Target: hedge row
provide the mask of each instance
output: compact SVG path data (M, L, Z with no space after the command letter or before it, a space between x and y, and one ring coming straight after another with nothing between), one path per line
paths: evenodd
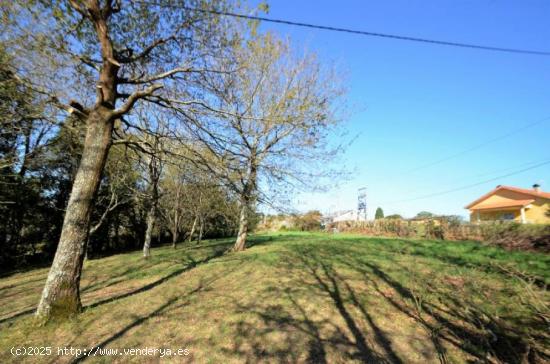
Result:
M550 225L521 224L508 222L499 222L476 224L465 223L455 220L429 220L421 222L395 219L380 219L378 220L365 222L351 221L332 223L326 226L327 231L359 233L374 236L380 236L435 239L460 241L465 240L473 240L478 241L512 250L536 251L550 253Z

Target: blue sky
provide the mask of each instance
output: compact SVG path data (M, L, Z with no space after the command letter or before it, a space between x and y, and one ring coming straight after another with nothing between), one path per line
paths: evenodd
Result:
M399 202L484 181L550 159L550 120L539 121L550 116L550 57L491 52L368 37L264 23L262 27L290 36L296 47L305 45L319 54L323 62L336 62L346 72L350 88L349 99L352 104L361 106L346 124L350 132L360 136L344 155L343 163L357 170L350 181L327 193L299 195L294 206L303 211L314 208L322 211L355 208L357 188L367 186L369 215L373 217L376 207L381 206L386 214L397 213L410 217L422 210L443 214L466 215L465 205L499 184L529 187L537 181L545 191L550 190L550 164L528 171L460 191L425 199ZM361 1L357 0L321 1L271 0L269 17L378 32L486 45L550 51L550 1L510 1L482 0L460 1ZM408 171L520 129L538 121L538 123L469 153L415 172Z

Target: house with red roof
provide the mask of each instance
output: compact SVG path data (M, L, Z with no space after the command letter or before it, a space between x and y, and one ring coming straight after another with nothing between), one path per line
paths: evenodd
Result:
M535 184L532 189L525 189L516 187L499 185L491 191L472 202L464 207L470 211L470 222L477 223L484 221L515 221L521 223L531 223L550 224L550 193L541 191L539 184Z

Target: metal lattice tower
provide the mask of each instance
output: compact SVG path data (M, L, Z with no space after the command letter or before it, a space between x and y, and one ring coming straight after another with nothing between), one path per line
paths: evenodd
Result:
M361 220L361 217L365 222L367 218L367 200L366 187L363 187L358 189L358 195L357 216L357 220Z

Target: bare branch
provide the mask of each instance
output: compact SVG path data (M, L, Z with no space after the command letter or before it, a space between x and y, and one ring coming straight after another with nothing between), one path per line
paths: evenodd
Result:
M101 227L109 213L113 211L120 206L121 206L130 202L130 198L122 201L118 201L118 196L117 196L115 191L112 191L110 201L107 207L104 211L98 222L92 227L90 228L89 232L89 236L91 236Z
M87 13L86 12L80 5L78 1L74 0L69 0L69 2L72 8L74 9L84 17L87 17Z
M160 84L155 84L143 90L136 91L129 96L127 100L120 108L113 111L112 116L114 118L118 118L124 115L130 111L135 103L140 99L144 98L147 96L151 95L158 89L162 88L164 86Z
M198 73L205 74L203 73L222 74L227 74L237 71L233 70L226 71L211 69L195 69L187 67L177 67L177 68L151 76L144 79L139 78L127 79L121 79L119 82L122 84L143 84L152 82L163 79L169 78L181 73Z

